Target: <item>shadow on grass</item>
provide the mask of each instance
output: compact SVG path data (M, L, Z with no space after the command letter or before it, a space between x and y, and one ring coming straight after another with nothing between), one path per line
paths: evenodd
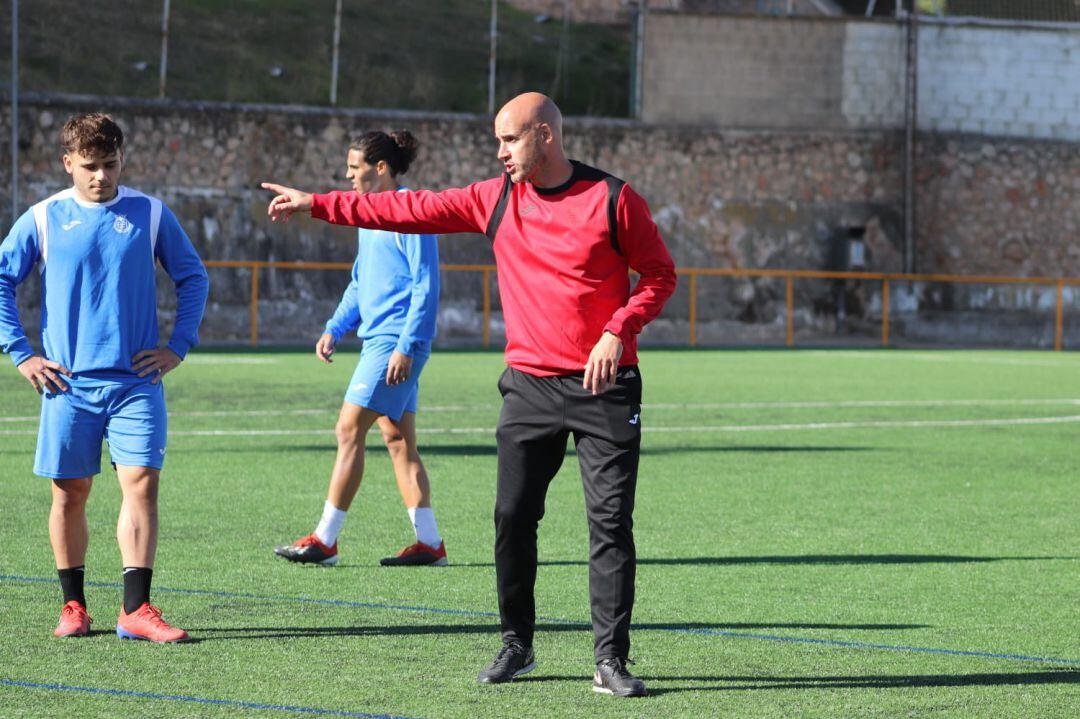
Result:
M1071 560L1076 557L1032 556L1016 556L988 557L957 555L884 554L850 555L792 555L736 557L638 558L639 565L735 565L758 564L791 565L820 565L925 564L980 563L1006 561L1026 561Z
M727 566L750 565L860 565L983 563L1006 561L1052 561L1057 560L1072 561L1078 558L1070 556L1018 556L986 557L950 555L881 554L877 555L794 555L727 557L637 558L637 565L681 566L686 565L706 565ZM588 566L587 560L552 560L539 562L539 566ZM456 563L452 566L467 567L493 567L494 563Z
M189 627L188 631L197 635L200 640L207 641L358 636L399 636L418 635L499 634L500 628L497 623L469 624L418 624L387 626L378 625L364 626L266 627ZM633 631L652 630L689 632L710 632L728 630L771 629L814 629L882 631L929 628L930 625L912 624L860 624L787 622L767 623L674 622L670 623L633 623ZM535 629L539 632L593 632L590 623L538 622Z
M96 639L113 640L118 639L115 630L101 629L103 630L90 630L87 635L80 637L64 637L62 641L72 643ZM205 640L201 637L191 637L180 642L173 642L176 644L181 644L188 645L200 643ZM150 643L146 640L138 640L123 639L121 641L139 643L141 642Z
M650 685L649 692L651 696L682 692L829 689L877 689L927 687L998 686L1023 685L1080 684L1080 670L1063 669L1050 671L998 673L908 675L826 676L709 676L678 676L646 675L642 676ZM580 681L578 676L538 676L533 679L526 677L524 681ZM655 686L655 682L695 682L685 686Z
M704 632L722 630L736 631L741 630L780 629L810 629L879 631L933 628L933 625L919 624L856 624L834 623L794 622L705 623L697 622L657 623L635 623L631 624L633 630L682 631L692 633L696 631Z
M687 447L683 446L669 447L642 447L641 456L744 453L781 454L883 451L878 447L822 446L785 446L753 445L746 446ZM328 441L324 444L267 445L261 444L244 447L210 448L175 448L169 450L174 454L180 453L189 455L233 453L246 454L264 454L268 452L291 453L326 453L335 451L331 430L327 430ZM497 456L496 444L470 444L436 445L423 444L421 439L420 451L422 456ZM387 451L377 439L370 439L365 453L377 453ZM577 455L571 446L566 453L567 458Z

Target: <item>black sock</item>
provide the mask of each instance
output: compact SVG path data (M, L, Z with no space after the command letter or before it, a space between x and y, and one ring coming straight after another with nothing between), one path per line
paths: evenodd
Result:
M125 567L123 572L124 586L124 611L128 614L135 612L144 603L149 602L150 588L153 569L144 567Z
M63 595L64 603L74 600L77 601L85 607L86 603L84 592L84 585L85 565L79 565L81 566L58 570L59 579Z

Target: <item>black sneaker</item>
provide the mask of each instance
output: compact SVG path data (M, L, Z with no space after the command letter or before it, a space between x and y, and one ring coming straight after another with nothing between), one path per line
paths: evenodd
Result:
M516 641L503 645L492 662L478 675L478 682L484 684L505 683L536 668L536 664L532 647L527 648Z
M612 658L601 661L597 665L593 685L593 691L601 693L624 697L638 697L648 695L643 681L633 676L626 668L627 659L621 658Z

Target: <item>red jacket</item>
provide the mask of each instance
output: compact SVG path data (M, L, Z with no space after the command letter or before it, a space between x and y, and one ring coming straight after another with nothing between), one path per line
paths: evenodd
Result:
M616 203L617 250L609 238L607 185L602 172L576 162L570 181L557 188L538 188L530 183L513 184L493 245L499 275L498 284L507 334L506 361L510 366L538 377L582 372L593 347L606 330L618 335L624 344L620 365L637 364L636 337L644 325L657 316L676 286L674 264L643 199L627 185L621 186ZM312 216L332 223L407 233L485 233L505 182L501 177L439 192L426 191L373 193L339 192L313 196ZM641 276L631 292L628 272L631 268Z

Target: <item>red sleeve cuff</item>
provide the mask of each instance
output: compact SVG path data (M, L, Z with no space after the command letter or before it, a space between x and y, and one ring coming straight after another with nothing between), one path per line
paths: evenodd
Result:
M622 319L617 318L613 318L604 326L604 332L609 332L615 335L626 345L632 338L632 334Z

